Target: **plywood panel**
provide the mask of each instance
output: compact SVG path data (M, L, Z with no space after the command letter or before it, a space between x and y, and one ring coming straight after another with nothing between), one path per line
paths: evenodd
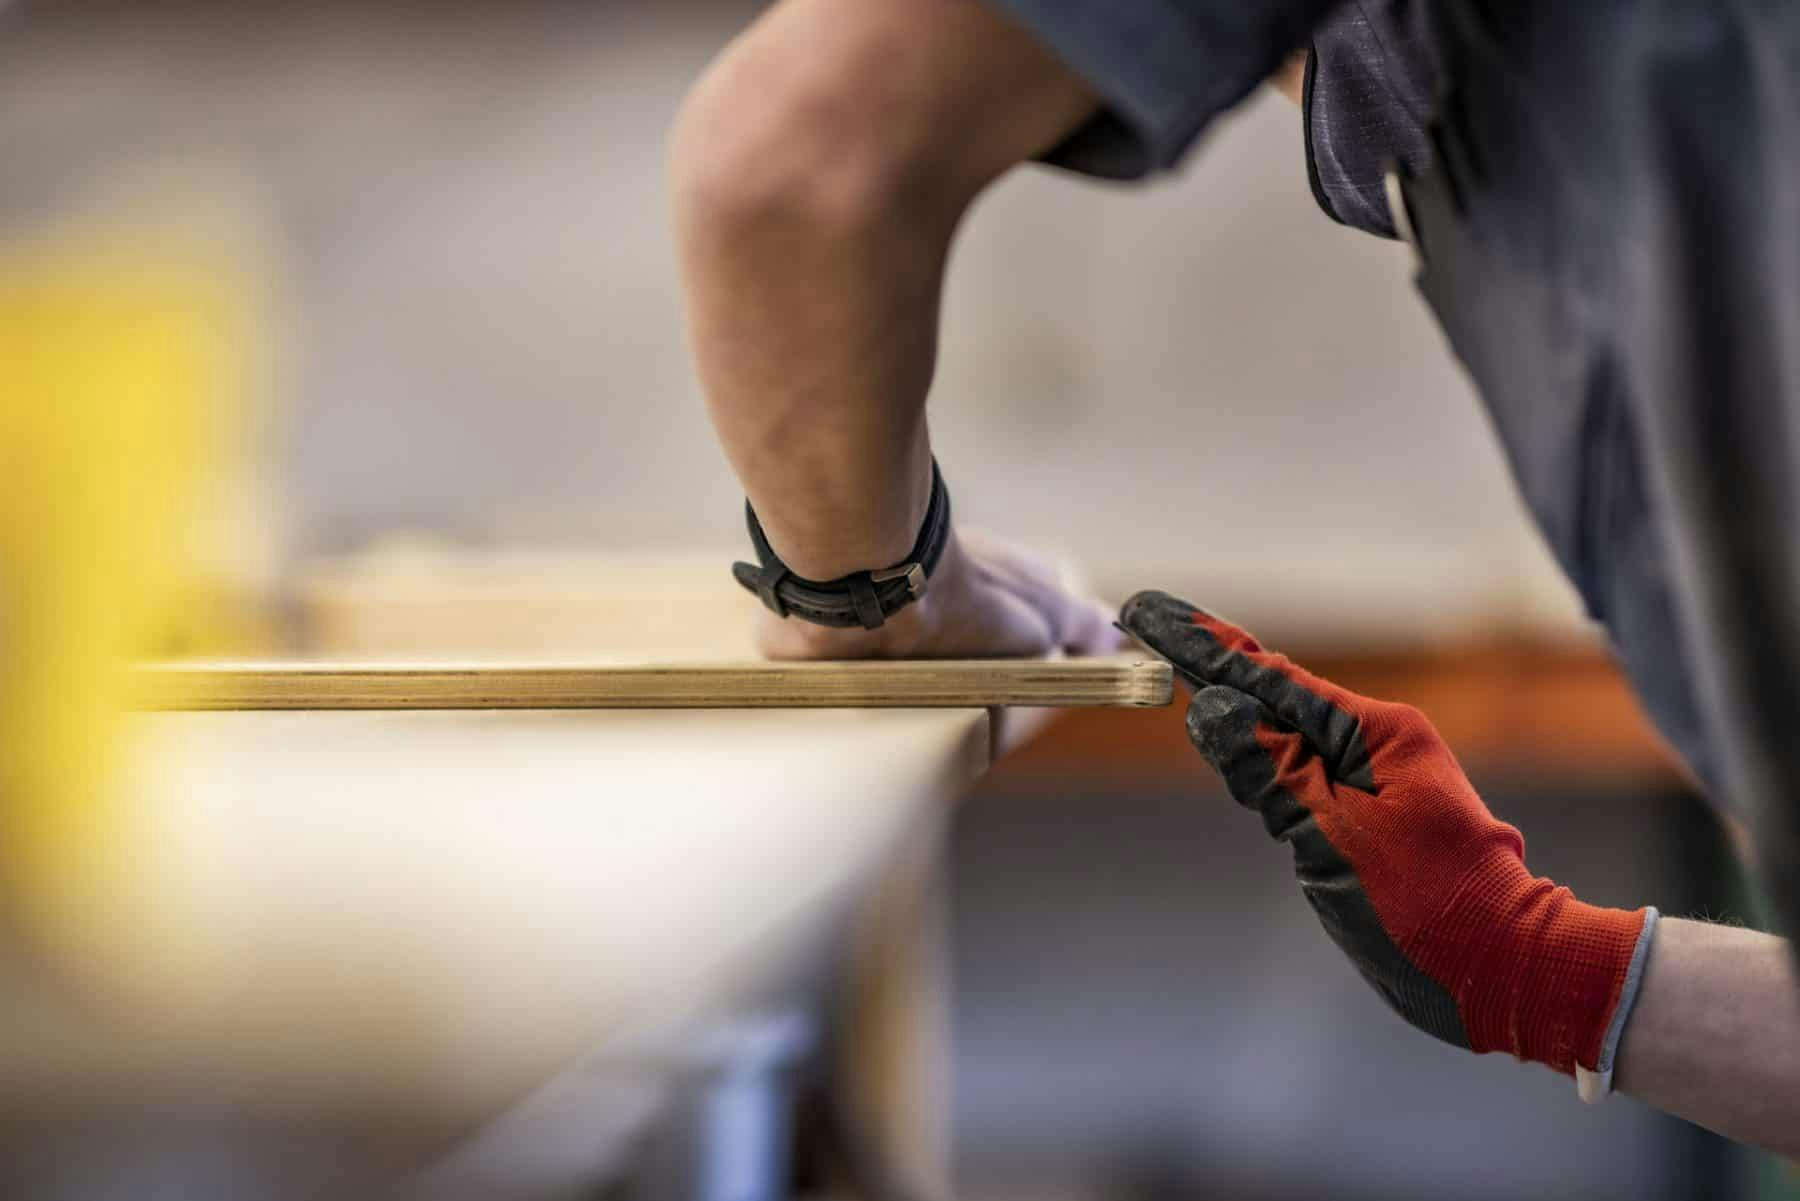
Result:
M469 664L185 663L142 667L137 672L140 702L144 708L177 710L374 709L944 708L1106 706L1141 707L1167 704L1173 692L1168 665L1134 656L1096 659L717 663L705 662L523 665Z

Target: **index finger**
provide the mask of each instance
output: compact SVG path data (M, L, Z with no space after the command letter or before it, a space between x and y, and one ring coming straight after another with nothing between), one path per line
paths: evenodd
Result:
M1373 790L1374 785L1360 727L1361 697L1299 667L1283 655L1265 650L1248 632L1167 593L1152 590L1135 593L1121 609L1120 624L1198 689L1221 684L1256 698L1279 722L1299 732L1334 769L1334 775L1352 786Z

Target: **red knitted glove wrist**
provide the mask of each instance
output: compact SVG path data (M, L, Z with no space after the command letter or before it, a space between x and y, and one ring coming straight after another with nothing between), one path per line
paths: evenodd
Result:
M1406 1020L1442 1040L1480 1052L1504 1051L1572 1075L1577 1067L1605 1072L1618 1034L1614 1020L1642 962L1638 950L1650 914L1592 907L1525 869L1520 832L1491 815L1432 726L1416 709L1357 696L1263 649L1247 633L1163 593L1140 593L1125 605L1120 621L1199 689L1188 711L1189 735L1241 804L1260 812L1271 835L1292 845L1301 886L1325 928L1374 987Z

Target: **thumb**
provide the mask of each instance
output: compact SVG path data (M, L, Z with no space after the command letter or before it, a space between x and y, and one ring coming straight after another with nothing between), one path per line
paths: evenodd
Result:
M1191 742L1222 778L1235 800L1246 807L1257 808L1272 778L1268 753L1258 742L1256 732L1264 714L1261 704L1252 696L1228 686L1216 685L1203 688L1193 696L1186 714L1186 729Z

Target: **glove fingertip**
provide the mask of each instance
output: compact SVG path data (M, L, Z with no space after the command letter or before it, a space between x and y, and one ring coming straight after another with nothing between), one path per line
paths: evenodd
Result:
M1172 629L1191 625L1193 615L1197 610L1190 604L1165 592L1153 589L1139 591L1126 600L1119 611L1119 626L1155 646L1159 637Z
M1255 729L1260 716L1260 706L1252 696L1227 686L1213 685L1197 691L1187 709L1186 728L1190 740L1202 756L1217 770L1229 779L1233 768L1246 754L1256 750Z

